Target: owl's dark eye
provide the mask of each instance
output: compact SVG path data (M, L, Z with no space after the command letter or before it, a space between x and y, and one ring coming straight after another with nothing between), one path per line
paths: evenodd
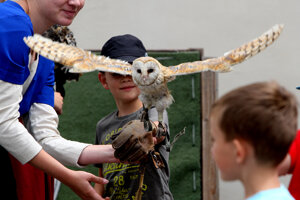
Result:
M137 73L141 73L141 69L137 69Z
M148 73L152 73L154 70L151 68L147 70Z

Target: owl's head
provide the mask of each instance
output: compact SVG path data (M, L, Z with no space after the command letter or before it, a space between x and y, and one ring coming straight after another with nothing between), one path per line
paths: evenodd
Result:
M147 86L151 85L156 82L156 81L161 73L160 70L160 66L161 64L155 59L151 57L141 57L133 61L132 68L132 73L133 81L139 86Z

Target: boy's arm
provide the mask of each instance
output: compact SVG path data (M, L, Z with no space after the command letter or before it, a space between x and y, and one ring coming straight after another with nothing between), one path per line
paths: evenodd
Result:
M101 184L95 183L94 188L97 193L101 196L103 196L105 189L103 184ZM99 177L103 178L102 172L102 168L99 168Z
M106 144L108 145L90 145L88 146L82 151L78 160L78 164L83 166L86 165L94 163L116 163L120 162L119 160L114 157L114 152L115 150L113 149L111 144Z

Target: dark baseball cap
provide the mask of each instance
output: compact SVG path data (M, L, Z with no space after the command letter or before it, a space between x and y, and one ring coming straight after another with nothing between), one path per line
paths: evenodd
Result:
M101 51L101 55L111 58L123 60L128 62L131 63L137 58L147 56L147 53L145 48L142 42L138 38L134 36L129 34L127 34L123 35L115 36L109 39L103 46Z

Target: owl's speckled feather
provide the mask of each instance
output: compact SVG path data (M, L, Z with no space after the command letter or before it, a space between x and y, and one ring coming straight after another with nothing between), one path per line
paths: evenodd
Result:
M169 76L176 75L181 75L193 73L197 73L200 71L228 72L232 70L231 66L238 64L257 54L273 43L279 36L283 29L283 25L274 25L271 29L264 33L259 37L233 50L229 51L222 56L217 58L208 59L203 61L198 61L180 64L176 66L170 66L169 68L171 71Z
M131 74L131 66L130 64L119 60L107 58L103 56L98 56L88 51L62 43L54 42L37 34L33 36L25 37L24 40L27 45L36 52L48 58L71 68L73 72L88 72L96 70L112 72L122 74L124 75ZM259 37L233 50L226 53L220 57L199 61L184 63L175 66L171 66L164 70L167 76L173 76L182 75L207 71L226 72L231 71L231 66L242 62L258 53L274 42L279 36L283 28L283 25L274 25L271 29L264 33ZM149 57L147 58L159 63L156 59Z
M35 36L30 36L24 39L25 42L32 50L49 59L62 64L65 66L70 67L70 72L79 72L81 73L95 71L95 70L104 71L123 74L126 75L131 75L131 65L128 63L120 60L112 59L108 58L104 56L98 56L94 54L89 51L86 51L80 48L69 45L62 43L55 42L38 34L33 35Z
M238 64L259 53L276 40L279 36L283 28L283 25L275 25L269 30L253 40L237 48L226 53L222 56L215 58L199 61L184 63L175 66L165 67L155 59L151 57L142 57L134 60L132 65L126 62L120 60L112 59L102 56L98 56L82 49L61 43L54 42L37 34L31 37L24 38L25 43L32 49L43 56L57 62L70 67L72 72L88 72L96 70L116 73L124 75L132 75L134 81L141 91L140 97L144 105L148 108L155 106L159 113L159 121L161 121L163 109L165 109L174 101L167 87L167 82L173 80L176 76L202 72L204 71L227 72L232 70L231 66Z

